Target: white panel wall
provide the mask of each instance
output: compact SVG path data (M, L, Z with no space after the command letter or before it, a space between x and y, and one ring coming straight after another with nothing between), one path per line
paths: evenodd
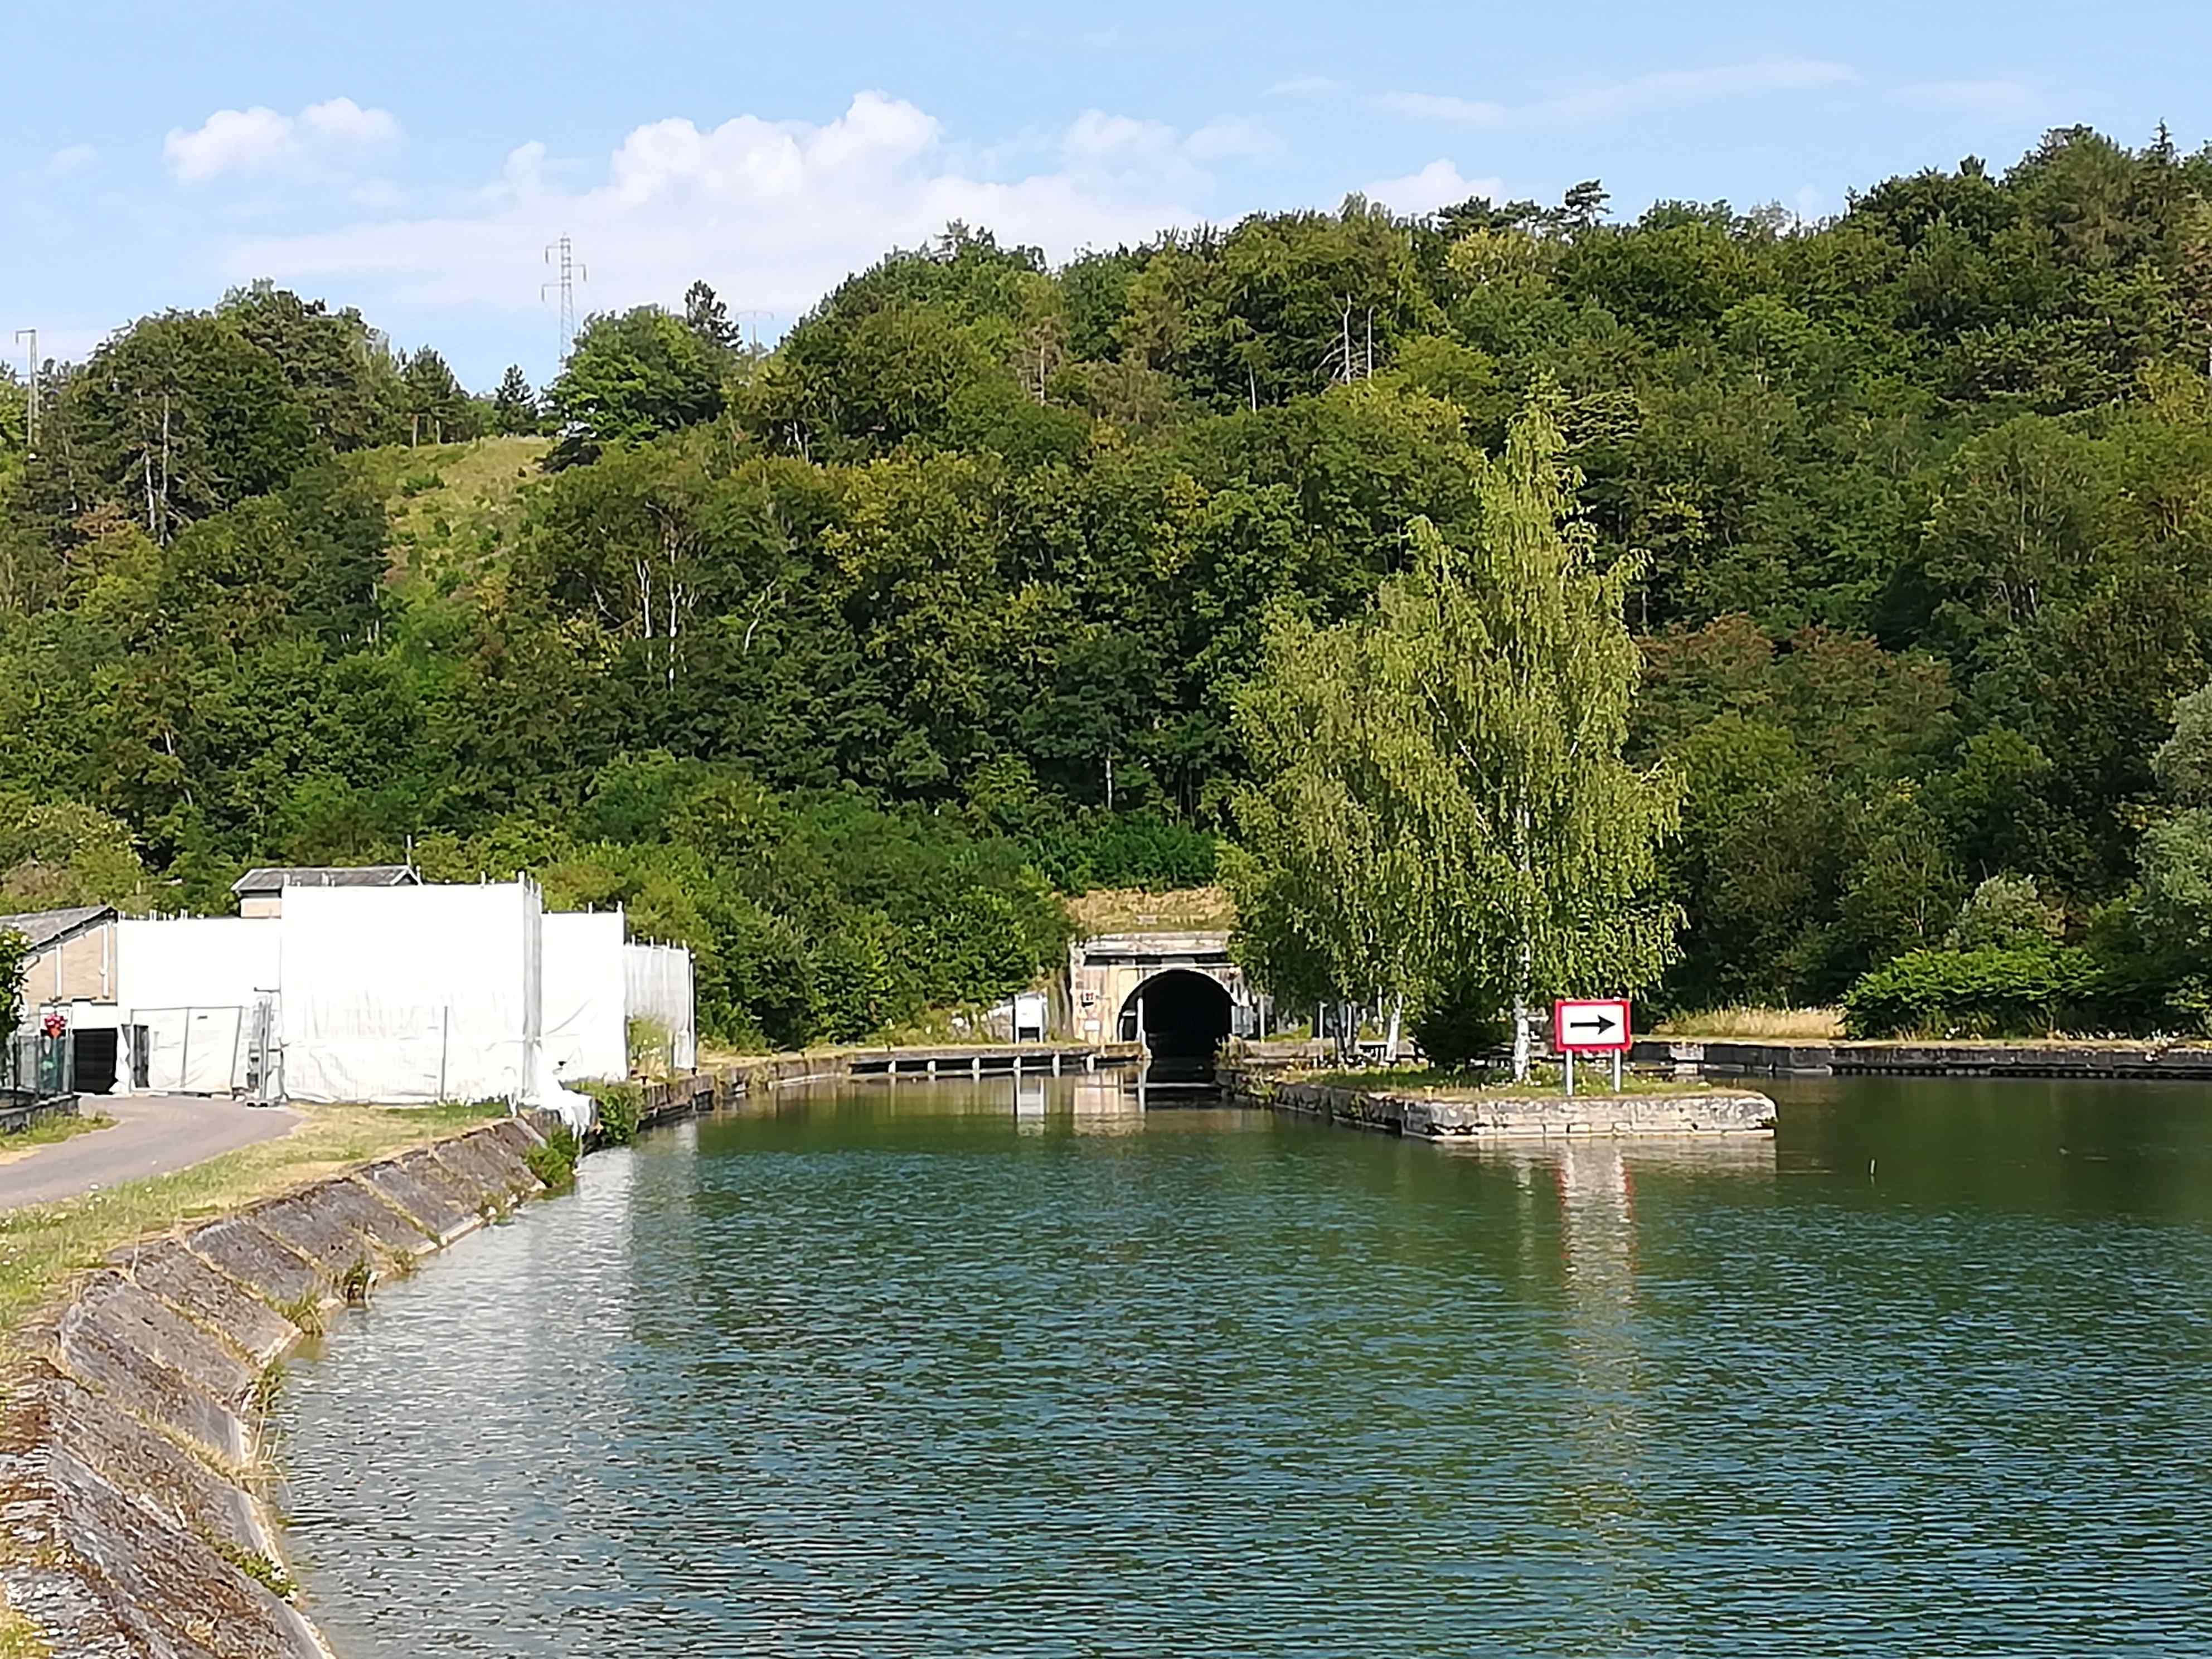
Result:
M624 916L618 909L602 913L549 913L544 918L544 995L541 1028L549 1077L567 1084L580 1079L620 1079L629 1075Z
M286 1091L295 1099L410 1103L499 1098L536 1101L541 1083L542 901L537 886L526 881L497 885L374 889L296 887L288 890L280 920L283 983L281 1012Z
M670 1062L673 1071L688 1071L696 1066L696 1032L693 961L689 949L675 945L633 944L624 947L628 1012L629 1018L649 1020L671 1037L673 1051Z

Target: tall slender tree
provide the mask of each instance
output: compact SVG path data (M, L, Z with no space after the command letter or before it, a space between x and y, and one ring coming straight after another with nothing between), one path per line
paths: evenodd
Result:
M1632 556L1601 568L1575 501L1581 478L1565 459L1555 392L1542 390L1524 410L1481 483L1482 526L1465 550L1453 549L1425 519L1412 524L1409 568L1383 583L1370 612L1328 629L1289 622L1271 635L1262 670L1238 696L1236 714L1255 778L1235 800L1241 839L1226 867L1238 904L1245 959L1279 992L1417 1006L1475 994L1513 1017L1515 1078L1529 1070L1529 1018L1541 994L1627 991L1654 981L1673 955L1676 912L1654 895L1657 848L1676 825L1680 790L1668 774L1633 768L1622 758L1639 656L1623 621L1623 600L1639 565Z

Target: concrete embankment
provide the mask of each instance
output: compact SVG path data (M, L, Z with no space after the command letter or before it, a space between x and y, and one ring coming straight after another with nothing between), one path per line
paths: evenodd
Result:
M1315 1115L1364 1127L1430 1139L1473 1138L1529 1139L1772 1133L1775 1106L1766 1097L1745 1089L1721 1089L1680 1093L1588 1093L1572 1097L1487 1096L1453 1099L1304 1080L1267 1070L1231 1065L1220 1067L1218 1074L1226 1098L1238 1103Z
M275 1523L261 1496L267 1475L258 1431L276 1360L345 1297L468 1232L517 1201L544 1190L525 1157L540 1138L522 1119L505 1119L116 1254L79 1283L70 1301L23 1334L29 1358L11 1379L0 1433L0 1577L13 1607L39 1626L53 1653L89 1659L302 1659L330 1653L318 1632L286 1599Z
M1650 1037L1636 1042L1631 1056L1638 1066L1671 1067L1677 1075L1886 1075L1976 1078L1993 1077L2212 1080L2212 1045L2151 1043L1837 1042L1819 1043Z
M1135 1063L1143 1058L1136 1043L1045 1043L972 1046L842 1048L738 1060L715 1069L644 1085L641 1121L647 1126L728 1106L738 1100L793 1084L870 1077L956 1079L963 1076L1056 1074Z

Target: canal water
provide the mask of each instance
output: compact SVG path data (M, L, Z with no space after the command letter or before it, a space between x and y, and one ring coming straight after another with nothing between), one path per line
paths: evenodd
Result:
M1139 1110L1110 1080L850 1086L663 1133L586 1164L578 1192L471 1239L343 1319L291 1376L281 1406L292 1547L308 1607L346 1659L470 1656L2166 1656L2212 1652L2212 1089L2179 1085L1834 1080L1779 1085L1781 1132L1773 1142L1471 1151L1219 1109Z

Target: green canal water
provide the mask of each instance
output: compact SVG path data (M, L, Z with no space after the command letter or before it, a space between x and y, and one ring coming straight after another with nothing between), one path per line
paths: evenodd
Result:
M346 1659L447 1656L2172 1656L2212 1653L2212 1087L1835 1080L1779 1085L1781 1130L1772 1143L1468 1151L1224 1109L1137 1110L1113 1084L963 1085L852 1086L668 1132L587 1163L577 1193L471 1238L339 1322L283 1397L290 1534L307 1606Z

